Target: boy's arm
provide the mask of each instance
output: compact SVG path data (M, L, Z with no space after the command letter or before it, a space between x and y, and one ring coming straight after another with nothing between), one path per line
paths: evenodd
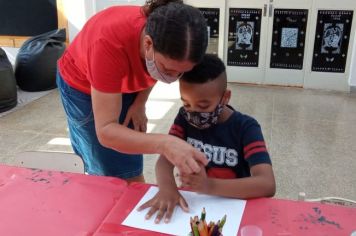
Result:
M155 222L159 223L163 217L166 223L170 221L171 217L176 206L179 205L182 209L182 210L187 212L189 211L187 203L183 197L179 192L176 184L173 172L175 167L169 162L165 156L161 155L156 163L155 169L157 182L159 189L158 193L150 200L139 207L139 210L150 208L146 215L146 219L148 219L157 212ZM181 118L178 114L169 132L172 135L184 140L184 129L181 125Z
M242 178L228 179L208 178L204 166L198 174L182 174L181 179L183 185L195 191L203 193L227 197L245 199L263 197L270 197L274 195L276 190L274 175L269 155L267 151L260 126L254 119L248 119L243 125L242 131L243 153L243 157L248 163L250 167L250 172L251 176Z
M250 168L251 177L240 178L236 179L224 179L208 178L208 187L206 193L207 194L217 195L227 197L237 198L242 199L246 199L262 197L272 197L275 193L276 188L275 185L275 181L273 172L271 164L258 164Z
M160 190L168 189L177 191L177 187L173 172L174 170L174 165L173 165L162 155L161 154L155 166L156 178L158 186L159 186ZM185 134L184 130L183 119L180 114L180 112L179 111L174 120L174 122L171 126L169 132L169 134L185 141Z
M183 182L183 186L195 191L202 193L226 197L244 199L263 197L272 197L275 193L275 182L272 167L270 164L257 164L250 169L251 177L240 178L236 179L225 179L211 178L207 177L205 170L203 170L197 174L191 174L193 175L185 174L181 174L181 181Z
M250 168L250 177L236 179L235 186L230 185L229 181L222 185L227 187L227 194L244 199L262 197L272 197L275 193L276 189L274 176L271 162L263 136L261 127L256 120L248 116L244 116L244 120L241 130L242 134L243 152L243 158L247 161ZM218 187L216 189L216 182L213 186L214 191L222 190ZM213 184L217 180L212 180Z
M160 156L156 164L156 177L159 188L158 193L150 200L139 207L138 210L142 210L146 208L150 208L146 215L146 219L149 219L157 212L155 223L159 223L163 218L165 223L169 222L176 206L179 205L183 211L187 212L189 211L187 203L183 197L179 192L175 181L173 171L174 167L164 156Z
M160 189L174 189L176 190L177 188L173 172L174 168L174 167L164 156L160 156L157 162L156 163L155 169L156 173L156 177L157 183Z

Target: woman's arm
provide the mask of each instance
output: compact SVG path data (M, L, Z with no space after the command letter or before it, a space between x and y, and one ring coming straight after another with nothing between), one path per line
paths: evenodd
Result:
M195 149L184 141L170 135L158 134L147 134L135 131L119 124L117 121L121 112L122 100L122 94L113 94L101 92L92 87L92 91L91 92L96 132L100 143L104 146L121 152L133 154L141 153L152 154L157 153L163 155L173 164L178 167L180 171L187 173L198 172L200 169L199 162L206 166L207 160L204 154Z

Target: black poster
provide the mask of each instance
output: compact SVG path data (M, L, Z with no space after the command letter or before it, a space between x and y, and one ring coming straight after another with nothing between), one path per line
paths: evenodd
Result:
M301 70L303 67L305 40L308 16L308 10L302 9L274 9L273 29L271 51L271 55L270 68L296 69Z
M227 64L231 66L258 67L259 57L260 31L261 27L261 23L262 9L251 9L229 8L229 22L228 41Z
M199 8L205 18L206 19L208 28L207 27L208 33L208 44L207 53L218 54L219 29L219 25L220 9L218 8Z
M318 14L314 48L314 52L312 64L312 71L344 73L347 59L348 49L352 25L353 11L337 10L319 10Z

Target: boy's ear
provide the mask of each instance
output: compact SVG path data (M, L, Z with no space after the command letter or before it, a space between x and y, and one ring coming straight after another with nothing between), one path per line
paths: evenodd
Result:
M227 105L229 103L231 96L231 91L230 89L226 89L223 96L222 101L222 103L223 105Z

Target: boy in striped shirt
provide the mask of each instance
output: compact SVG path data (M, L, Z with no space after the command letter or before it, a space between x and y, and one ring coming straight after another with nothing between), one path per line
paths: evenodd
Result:
M183 187L196 192L213 195L242 199L246 199L262 197L272 197L275 193L275 181L271 162L262 133L261 128L257 121L253 118L237 111L228 104L232 93L227 87L227 81L224 63L216 56L207 54L201 63L194 67L192 71L185 73L180 80L180 92L183 105L180 109L170 130L170 134L185 140L193 146L206 154L209 163L201 172L189 175L181 173L179 177ZM183 210L188 211L188 204L178 191L173 172L174 166L161 156L156 164L156 175L159 191L156 196L141 206L140 210L151 207L146 217L147 219L157 212L156 224L163 218L165 222L169 222L175 206L179 205Z

